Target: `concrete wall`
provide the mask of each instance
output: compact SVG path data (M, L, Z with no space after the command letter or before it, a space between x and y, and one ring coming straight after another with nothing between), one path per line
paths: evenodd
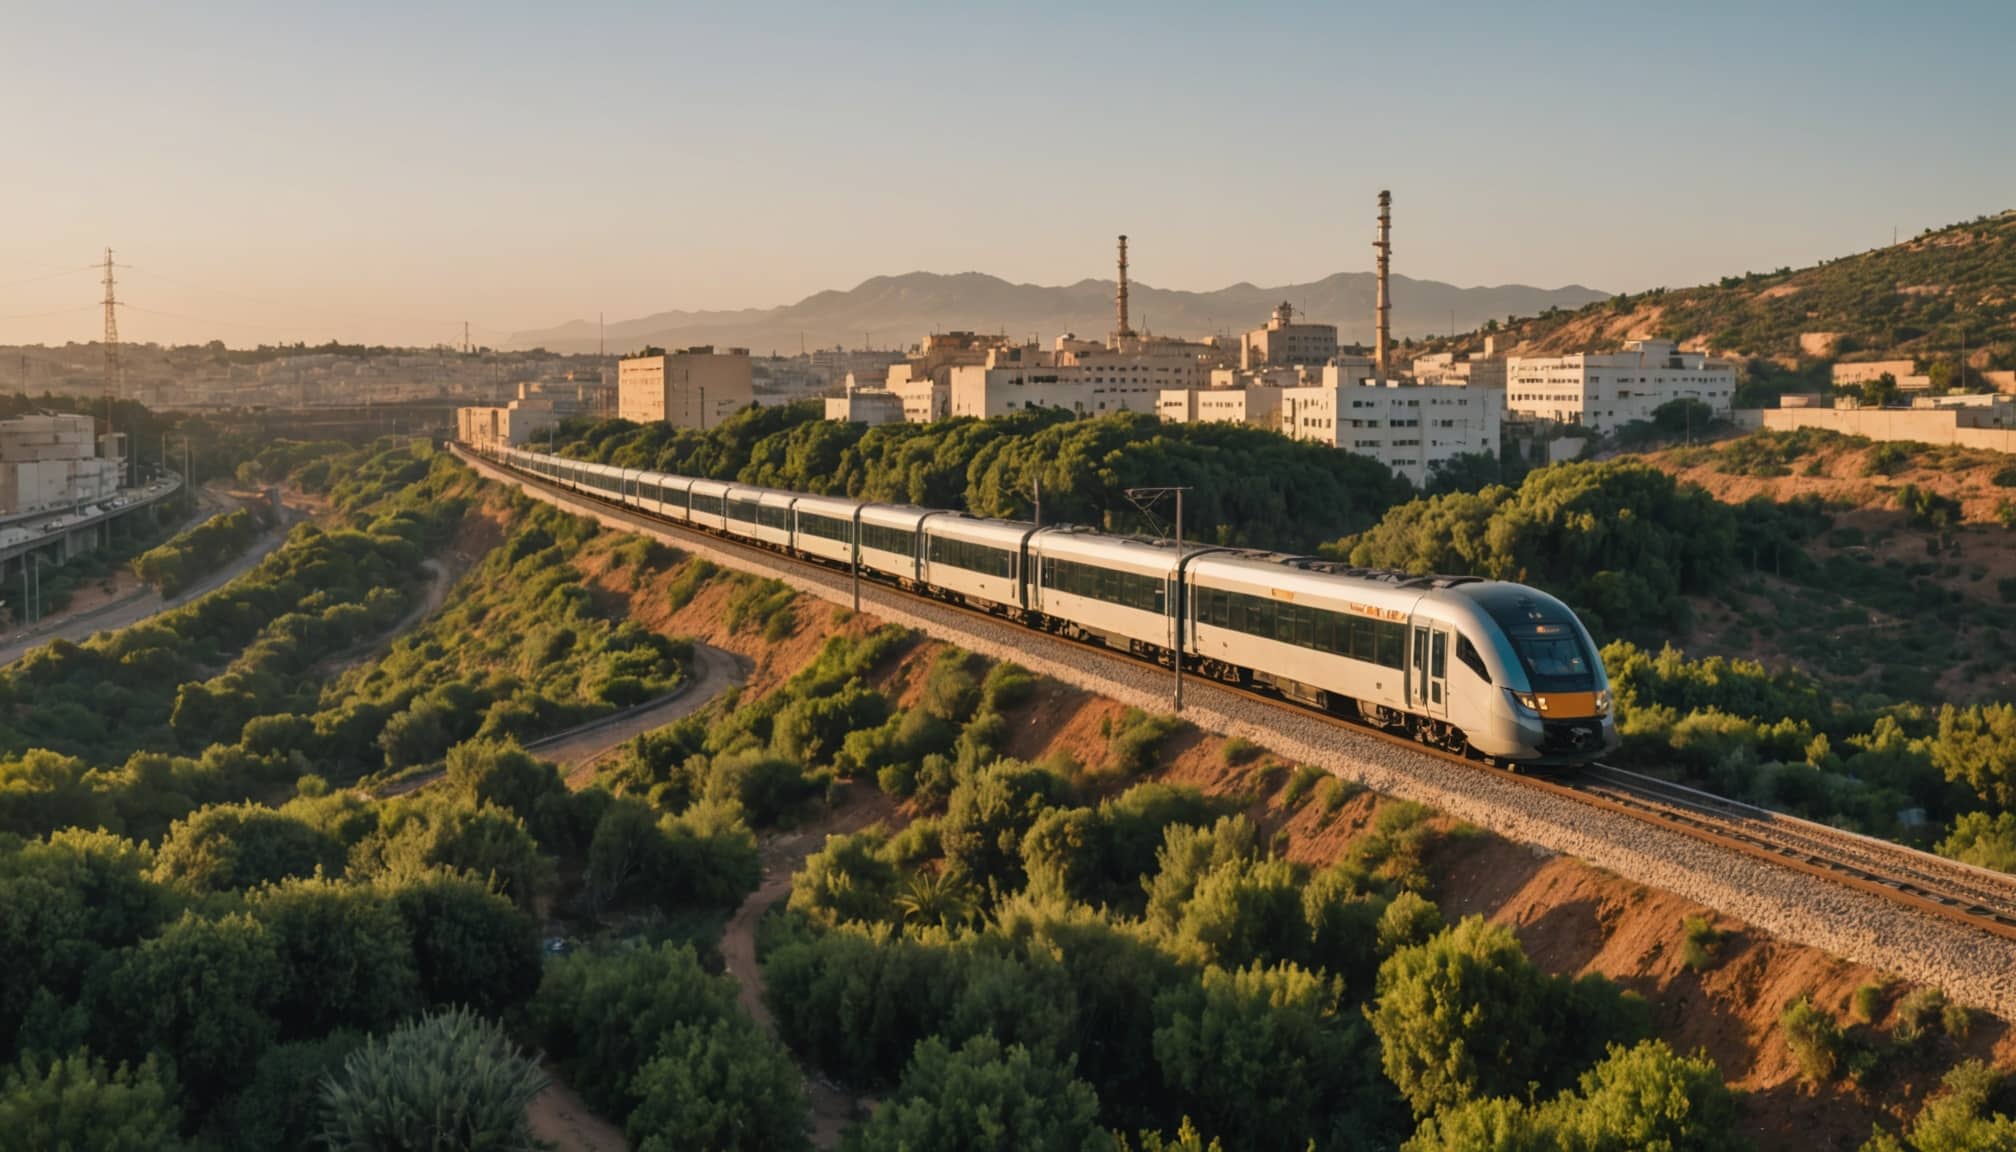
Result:
M1816 428L1883 441L1901 440L1984 449L2007 453L2016 451L2016 429L1962 427L1955 409L1769 409L1757 413L1757 427L1777 431Z

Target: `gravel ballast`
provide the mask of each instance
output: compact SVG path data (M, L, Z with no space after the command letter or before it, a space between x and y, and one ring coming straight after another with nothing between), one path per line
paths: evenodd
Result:
M1634 881L1695 901L1777 937L1942 989L1960 1002L2016 1022L2016 946L1986 933L1825 880L1739 854L1476 767L1438 759L1285 707L1276 707L1223 690L1209 681L1186 676L1183 719L1204 730L1245 739L1390 796L1416 801L1514 840L1573 857ZM863 612L1143 710L1169 712L1173 673L863 581L859 601ZM625 512L586 498L536 485L457 449L464 460L488 477L617 529L650 534L721 565L774 577L804 593L845 606L853 605L850 577Z

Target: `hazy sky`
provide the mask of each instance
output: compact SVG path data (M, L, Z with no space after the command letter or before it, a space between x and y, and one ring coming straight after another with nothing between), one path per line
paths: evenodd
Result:
M612 321L665 309L769 306L887 272L978 270L1044 284L1110 275L1112 234L1132 234L1136 278L1164 288L1283 283L1369 267L1374 193L1394 190L1396 272L1464 284L1514 282L1633 290L1860 251L1903 233L2016 206L2015 2L1975 2L1445 3L884 5L871 3L71 3L0 1L0 341L92 339L101 327L94 276L64 271L118 249L126 340L455 340L466 318L479 340L605 312Z

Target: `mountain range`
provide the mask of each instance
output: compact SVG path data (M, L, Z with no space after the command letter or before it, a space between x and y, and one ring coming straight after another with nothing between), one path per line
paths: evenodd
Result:
M1048 340L1065 332L1101 339L1113 328L1115 281L1089 279L1065 286L1018 284L977 272L949 274L916 272L871 278L850 290L826 290L777 308L728 311L667 311L607 325L607 346L613 353L653 345L670 348L707 344L746 347L758 354L835 346L907 347L933 331L996 331ZM1188 338L1239 332L1262 326L1278 303L1289 302L1303 319L1336 324L1344 342L1368 342L1374 334L1375 274L1337 273L1314 282L1261 288L1245 282L1209 292L1170 290L1130 281L1130 319L1135 329ZM1490 319L1535 314L1550 308L1576 309L1610 294L1578 285L1549 289L1518 285L1464 288L1440 282L1393 276L1393 329L1396 338L1475 329ZM513 333L509 345L518 348L543 347L556 352L593 352L599 342L596 323L578 320L552 328Z

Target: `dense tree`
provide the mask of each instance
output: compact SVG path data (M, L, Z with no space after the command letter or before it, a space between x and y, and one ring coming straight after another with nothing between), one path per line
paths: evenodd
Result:
M169 1152L182 1146L177 1133L183 1119L172 1077L151 1057L134 1068L124 1065L109 1069L104 1062L81 1051L43 1065L26 1058L0 1081L0 1149L23 1152L53 1150L104 1152Z
M249 902L250 911L266 926L284 970L273 997L272 1013L285 1040L309 1039L340 1029L379 1031L420 1008L420 990L409 929L395 908L379 891L323 880L295 880L254 893Z
M1509 930L1471 916L1423 944L1399 950L1379 970L1376 1005L1369 1018L1381 1044L1384 1070L1419 1116L1474 1098L1519 1095L1532 1075L1542 1067L1552 1044L1546 1032L1547 977L1533 966Z
M909 1149L942 1149L948 1152L1109 1152L1113 1138L1097 1125L1098 1100L1093 1088L1072 1076L1070 1065L1035 1056L1017 1045L1004 1048L991 1037L974 1037L955 1051L934 1037L920 1044L896 1092L860 1128L850 1131L845 1146L852 1152L902 1152Z
M244 1084L278 1031L267 1009L283 985L284 969L270 933L260 921L241 913L211 920L187 913L179 920L127 952L94 983L100 1017L92 1031L120 1055L137 1059L154 1050L172 1057L177 1074L199 1107L206 1107Z
M156 879L192 894L241 889L318 872L340 873L345 857L344 847L335 837L297 817L254 803L207 806L173 825L158 851Z
M580 952L550 964L529 1013L540 1046L567 1071L571 1083L598 1109L619 1118L627 1116L636 1098L631 1082L678 1027L734 1017L738 1012L734 979L705 973L690 947L670 945L617 953Z
M1548 467L1529 474L1516 490L1500 487L1421 499L1391 511L1377 527L1338 546L1354 563L1422 572L1447 572L1527 581L1563 597L1597 635L1642 636L1673 632L1687 624L1684 594L1716 590L1734 569L1738 516L1702 489L1681 483L1648 465L1630 462L1591 462Z
M1704 1056L1681 1057L1659 1040L1629 1048L1613 1047L1608 1056L1581 1077L1579 1088L1542 1103L1530 1103L1523 1097L1474 1099L1430 1115L1404 1147L1404 1152L1636 1152L1655 1148L1664 1152L1743 1152L1749 1145L1738 1135L1739 1111L1716 1066Z
M369 1042L346 1057L341 1073L328 1081L321 1098L321 1143L333 1152L376 1152L381 1149L450 1147L508 1152L533 1152L542 1146L530 1131L527 1108L548 1081L535 1062L513 1046L500 1025L458 1008L413 1021Z
M1944 1078L1943 1091L1926 1104L1902 1140L1878 1128L1872 1139L1863 1146L1863 1152L1972 1152L2009 1152L2016 1147L2016 1118L1994 1109L1994 1100L2004 1086L2005 1075L1979 1062L1967 1061L1953 1067Z
M1208 967L1199 982L1169 990L1158 1000L1154 1052L1168 1091L1204 1128L1244 1147L1293 1147L1313 1137L1320 1147L1374 1147L1395 1128L1397 1102L1373 1071L1372 1038L1362 1022L1344 1011L1334 980L1288 963L1266 968L1257 964L1237 971Z
M742 1015L676 1026L659 1043L656 1056L633 1077L631 1091L638 1101L626 1128L638 1152L675 1152L694 1147L734 1152L783 1152L810 1147L803 1079L786 1051Z
M1938 850L1941 854L1976 866L2016 873L2016 813L2004 812L1992 817L1986 812L1974 812L1962 816L1956 821L1952 833L1939 843Z
M1937 735L1930 744L1931 761L1951 780L1972 787L1983 799L2002 809L2016 809L2016 704L1995 704L1962 708L1947 705L1940 710Z
M244 1089L215 1113L209 1126L211 1139L230 1152L258 1152L311 1147L319 1127L317 1112L325 1080L340 1073L345 1059L365 1042L364 1035L340 1030L317 1039L278 1044L262 1054L256 1071Z
M538 986L541 967L535 927L530 917L474 878L439 872L406 881L393 892L393 904L410 932L422 1000L431 1007L464 1004L489 1017L522 1003Z

